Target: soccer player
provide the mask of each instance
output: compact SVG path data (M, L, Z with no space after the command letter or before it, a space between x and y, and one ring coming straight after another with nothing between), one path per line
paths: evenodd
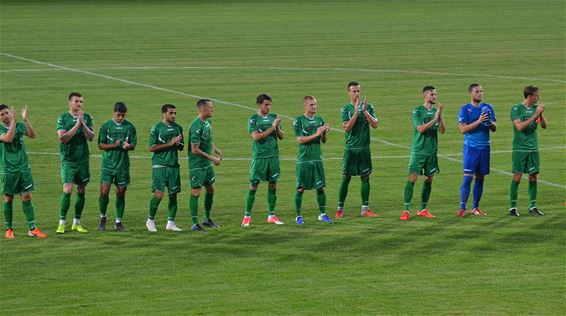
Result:
M243 219L241 225L245 227L249 226L251 221L251 213L255 199L255 195L260 181L268 181L268 193L267 197L268 205L268 215L267 222L279 225L285 224L275 215L276 195L276 187L277 181L280 176L280 170L278 140L283 139L283 132L281 126L281 118L277 115L270 112L272 104L272 98L265 94L261 94L256 98L256 103L258 107L258 113L251 116L248 120L248 131L252 138L252 160L250 168L250 185L247 193L245 207L245 214Z
M409 220L411 216L409 209L413 194L414 187L419 174L425 176L422 189L420 210L417 214L417 216L428 218L436 217L427 210L427 204L431 193L433 177L439 170L437 155L438 141L438 132L444 135L445 129L445 123L442 117L443 109L443 105L439 104L435 107L437 95L436 89L432 86L425 86L423 90L424 104L416 106L412 112L413 126L413 136L411 146L411 155L409 164L407 181L404 192L404 210L399 218L402 220Z
M83 112L83 97L80 93L72 92L68 97L69 111L58 116L57 123L57 131L60 142L61 170L61 177L63 185L63 192L61 197L60 216L60 220L56 232L60 234L65 233L66 225L66 216L70 206L70 202L73 186L76 185L77 196L75 203L75 212L72 226L72 230L75 230L81 233L85 233L88 231L81 225L80 220L85 204L85 190L90 178L89 165L89 153L88 142L93 140L95 136L93 125L93 120L90 114Z
M98 139L98 146L100 150L104 150L101 167L101 181L99 202L101 219L100 217L99 231L106 231L106 214L109 201L109 192L112 184L116 185L116 209L115 230L123 232L128 232L127 228L122 223L125 207L125 196L130 178L130 164L128 152L134 150L137 143L137 135L135 126L129 121L125 119L127 108L126 104L122 102L118 102L114 104L113 114L113 118L107 121L101 126Z
M13 240L14 236L12 223L13 213L13 201L14 195L19 194L21 195L23 211L27 220L29 229L28 236L42 238L48 237L48 235L43 233L36 227L35 222L34 208L31 201L33 188L33 182L28 157L26 153L23 138L24 135L32 139L36 137L35 131L28 120L28 110L27 105L24 106L21 114L23 122L17 122L15 110L9 109L7 105L0 104L0 120L3 122L0 125L0 159L2 179L2 189L5 196L4 205L4 212L5 222L7 229L5 233L6 238Z
M369 127L376 129L378 126L378 120L375 114L373 105L368 103L366 98L363 102L360 101L361 89L359 82L352 81L348 83L347 89L350 101L341 108L341 118L345 135L345 144L343 162L343 174L339 190L338 208L335 217L339 219L343 218L344 212L344 205L348 192L348 187L352 176L360 176L361 180L361 196L362 200L361 215L367 217L379 216L369 208L369 204L370 184L369 180L372 168L370 145L370 132Z
M331 224L332 221L326 213L325 176L321 148L321 143L326 143L328 132L331 126L324 121L322 117L316 115L317 106L317 102L314 96L305 96L303 99L304 114L296 118L293 124L296 138L298 143L298 152L296 168L297 186L297 190L295 193L296 219L295 220L297 224L303 224L304 222L301 212L302 201L304 190L317 189L317 200L319 207L320 214L317 219Z
M189 180L191 188L191 194L189 202L192 225L191 230L196 231L205 232L204 228L198 223L198 201L203 185L206 189L204 207L205 211L203 225L212 228L219 228L219 225L211 219L211 211L215 189L215 173L212 164L219 166L223 157L222 152L212 143L212 127L210 119L213 114L213 103L208 99L202 99L197 101L196 106L198 111L198 115L193 121L189 127L189 132L190 150L188 154L189 174ZM214 152L215 156L210 153Z
M146 225L148 231L153 232L157 231L154 220L159 205L167 187L169 195L168 212L168 220L166 226L166 230L179 232L183 230L176 226L174 222L177 210L177 193L181 192L180 171L178 160L178 151L182 151L184 147L182 127L176 123L176 107L171 104L164 104L161 109L163 120L151 127L149 140L150 152L152 152L152 187L153 197L150 202L149 207L149 213Z
M527 86L524 90L524 101L514 106L511 110L511 118L514 131L512 161L513 177L510 188L510 204L509 215L518 217L519 214L516 207L518 194L518 188L523 173L528 173L529 183L528 187L529 197L529 213L534 216L542 216L545 214L538 209L536 204L537 192L537 178L540 168L537 136L536 131L539 124L543 129L547 129L547 121L543 113L545 105L536 103L540 100L538 87L532 86Z
M467 214L466 207L470 192L471 183L475 176L473 192L473 202L471 214L482 216L488 215L479 208L479 203L482 195L485 175L488 175L490 171L490 131L495 132L497 127L496 122L496 117L492 105L482 102L483 96L483 89L481 85L474 83L469 86L468 91L470 95L471 101L460 108L458 119L460 133L464 134L463 157L463 181L460 190L460 206L457 216L463 217Z

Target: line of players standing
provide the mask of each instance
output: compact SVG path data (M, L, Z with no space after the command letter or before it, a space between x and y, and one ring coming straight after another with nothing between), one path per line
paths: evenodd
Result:
M71 230L83 233L87 232L80 221L85 202L85 188L90 179L88 142L95 138L92 117L83 111L83 96L73 91L68 98L69 111L60 115L57 120L57 131L61 144L61 177L63 185L60 207L60 218L57 233L66 233L66 217L70 206L73 187L76 186L75 212ZM12 223L13 196L21 193L23 210L29 225L28 236L43 238L48 236L36 228L31 196L33 181L22 136L35 137L35 131L28 119L28 108L24 105L19 123L14 109L2 104L0 108L0 147L4 200L4 215L7 228L5 236L10 239L14 238ZM350 101L341 108L342 127L345 133L345 143L342 175L335 218L340 220L344 215L344 204L352 176L360 176L362 204L360 214L365 217L379 216L369 207L370 177L372 170L370 143L370 128L377 129L378 121L373 104L361 99L361 85L357 82L351 82L346 85ZM460 191L460 206L457 216L463 217L468 214L466 206L474 180L472 214L480 216L487 215L479 207L485 175L490 172L490 133L497 130L495 111L491 105L483 102L483 90L481 85L472 83L469 87L470 102L461 108L458 116L459 130L464 135L463 162L464 175ZM189 127L189 181L191 188L189 204L193 231L205 232L205 228L220 228L211 216L215 187L214 166L220 165L224 154L212 143L212 128L213 102L208 99L200 99L196 105L198 114ZM417 216L427 218L435 217L427 208L434 175L440 171L437 158L438 132L444 134L443 104L436 104L437 92L433 86L424 86L423 91L423 104L416 106L412 112L413 132L408 175L404 193L404 205L400 220L411 219L410 207L414 188L418 175L424 175L420 206ZM162 121L154 125L150 132L149 149L152 153L152 196L146 226L149 232L156 232L155 217L166 190L168 194L168 218L165 230L182 231L174 222L177 210L177 195L181 187L178 154L185 146L182 127L176 123L176 106L166 103L162 108ZM116 216L114 228L118 231L128 231L122 222L125 206L125 194L130 180L128 152L135 149L137 142L136 128L125 117L128 109L122 101L114 105L113 117L101 126L97 145L103 152L99 204L101 217L98 230L106 231L106 216L111 185L116 185ZM260 181L268 181L268 224L284 224L275 214L277 181L280 175L278 140L284 139L280 117L271 112L272 98L265 94L257 96L258 112L248 119L248 131L252 138L252 163L242 226L246 227L251 224L251 213ZM321 147L331 126L316 114L317 104L315 96L305 96L303 100L304 114L296 118L293 125L298 147L295 200L296 224L304 224L301 208L304 190L316 190L319 209L318 221L332 222L326 211L325 177ZM518 187L523 173L529 174L529 214L536 216L544 215L536 206L537 178L540 168L536 131L539 123L543 129L547 127L543 104L538 104L539 94L537 87L529 86L524 89L524 101L512 107L511 116L514 132L512 161L513 177L510 188L510 216L519 216L517 205ZM203 186L205 190L203 222L199 223L198 202Z

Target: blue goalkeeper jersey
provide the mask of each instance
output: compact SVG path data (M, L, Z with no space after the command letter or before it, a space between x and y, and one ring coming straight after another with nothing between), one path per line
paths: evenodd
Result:
M458 117L458 124L470 124L479 119L483 111L484 112L488 113L491 121L496 121L496 117L492 105L481 102L478 107L469 103L461 107ZM490 147L489 121L481 124L474 129L464 134L464 145L470 147L481 149Z

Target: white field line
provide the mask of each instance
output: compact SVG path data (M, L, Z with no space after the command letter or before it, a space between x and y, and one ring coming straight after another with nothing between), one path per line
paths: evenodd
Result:
M562 83L566 83L566 80L562 80L543 78L538 78L511 76L502 75L482 74L439 72L416 70L377 69L359 68L335 68L313 67L263 67L249 66L245 67L215 66L118 66L116 67L96 67L74 68L72 69L86 71L109 70L150 70L161 69L178 70L182 69L224 70L270 70L293 71L319 71L362 72L389 73L416 74L450 76L482 77L503 79L522 80L550 82ZM14 69L0 70L1 73L20 72L34 72L57 71L65 71L65 68L51 68L21 69ZM0 54L11 57L16 57L5 53Z
M93 76L132 85L156 90L173 94L181 95L197 99L201 99L205 97L187 93L186 93L153 85L141 83L115 77L74 68L57 65L24 57L14 55L2 52L0 52L0 55L2 55L16 59L50 67ZM254 107L247 106L242 104L210 98L209 99L216 103L234 106L255 112L258 110ZM385 140L379 139L375 137L371 137L371 140L385 144L394 147L403 148L409 150L408 146L390 142ZM539 182L556 187L566 189L565 185L555 183L539 179ZM490 170L503 175L511 176L512 173L496 168L490 168ZM460 160L449 156L439 154L438 157L455 162L460 162ZM284 118L291 120L295 118L287 115L278 115ZM342 133L342 129L332 128L330 130ZM273 69L280 69L282 68L273 67ZM338 69L345 69L343 68L335 68Z

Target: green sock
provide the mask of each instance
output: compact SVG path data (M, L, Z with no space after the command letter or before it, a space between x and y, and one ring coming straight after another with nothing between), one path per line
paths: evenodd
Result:
M207 192L205 193L205 197L204 206L205 212L204 216L205 220L207 220L211 218L211 210L213 203L213 199L214 193L210 192L211 193Z
M346 175L343 175L339 189L339 193L338 208L341 209L345 206L344 205L348 192L348 188L351 177L347 177Z
M149 213L148 217L150 220L154 220L155 217L158 209L158 207L161 201L162 200L155 197L154 197L150 200L149 209Z
M60 203L60 220L66 220L66 218L68 211L70 207L70 201L71 193L65 193L63 192L61 196Z
M177 196L175 195L169 195L168 206L168 220L170 221L174 221L175 219L178 206L177 200Z
M191 217L192 224L198 224L198 202L199 196L195 196L191 194L189 202L190 213Z
M118 196L117 194L116 199L115 205L116 207L116 218L117 222L119 220L120 222L123 218L125 207L125 196Z
M319 210L320 214L325 214L326 212L326 197L325 190L323 189L318 189L317 192L317 201L319 206Z
M74 218L76 219L80 219L85 205L85 194L84 192L82 193L77 193L77 196L75 202L75 213Z
M245 216L251 216L251 213L255 200L256 191L254 190L248 190L246 198L245 209Z
M410 205L413 195L415 183L411 182L412 181L407 180L404 193L404 206L403 204L404 210L409 211Z
M361 177L361 192L362 206L367 206L369 205L369 201L370 187L369 177Z
M8 229L12 229L13 213L13 202L6 202L5 200L4 205L4 217L6 226Z
M31 200L27 201L22 201L23 212L24 212L26 219L28 223L28 226L30 230L36 228L35 222L34 209Z
M517 203L519 182L513 180L511 181L510 192L510 208L516 208Z
M429 182L425 181L424 181L422 189L421 198L421 210L426 209L428 201L430 197L432 186L432 181Z
M303 195L304 192L302 191L297 190L296 192L295 190L295 204L296 214L297 216L301 216L302 201Z
M104 196L100 195L99 198L99 205L101 217L102 216L106 217L107 207L109 203L109 199L108 196Z
M271 215L275 215L275 209L277 197L276 194L276 189L274 189L268 188L268 194L267 198L268 204L268 214Z
M537 191L537 181L529 181L528 189L529 197L529 209L535 207L536 207Z

